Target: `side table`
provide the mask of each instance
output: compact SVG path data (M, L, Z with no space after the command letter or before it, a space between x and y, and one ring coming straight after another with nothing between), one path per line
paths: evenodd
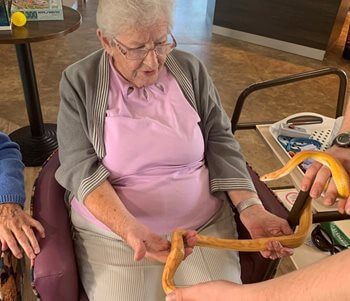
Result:
M35 72L30 43L43 41L61 37L78 29L81 23L81 16L79 12L69 7L63 6L64 20L42 21L30 21L23 27L13 27L12 31L0 32L0 44L14 44L16 49L17 58L22 82L26 106L29 122L29 126L18 129L10 134L11 139L20 145L23 161L26 166L40 166L57 147L56 128L56 124L44 124L43 119Z

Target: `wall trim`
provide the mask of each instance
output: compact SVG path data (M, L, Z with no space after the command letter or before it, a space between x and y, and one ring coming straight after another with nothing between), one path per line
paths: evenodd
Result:
M326 51L324 50L318 49L300 45L275 39L248 33L227 28L215 25L212 25L212 31L213 33L233 38L252 43L259 45L268 47L307 57L323 61Z

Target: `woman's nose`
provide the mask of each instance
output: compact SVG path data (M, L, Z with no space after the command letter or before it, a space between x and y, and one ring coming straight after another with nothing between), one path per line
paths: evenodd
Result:
M159 62L158 61L158 56L155 50L156 49L154 49L149 50L149 51L144 59L144 64L148 66L153 68L158 66Z

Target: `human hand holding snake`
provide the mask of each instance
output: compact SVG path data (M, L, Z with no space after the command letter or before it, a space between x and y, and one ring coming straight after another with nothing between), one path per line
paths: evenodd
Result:
M252 252L265 250L269 242L274 241L280 242L283 246L291 248L299 247L306 239L312 223L312 208L310 200L306 205L300 218L299 225L294 234L267 238L250 239L250 240L225 239L203 236L197 234L197 246L237 250L238 251L248 251ZM347 198L350 193L350 184L349 175L340 163L340 162L327 153L310 151L305 151L297 154L281 169L265 175L259 179L263 181L269 181L278 179L289 174L294 168L307 159L313 159L328 167L330 170L340 198ZM173 278L177 269L184 257L183 230L173 232L171 246L171 250L166 262L163 273L162 282L163 288L166 294L168 294L175 290L175 286Z
M315 199L323 195L323 203L327 206L333 205L336 202L338 194L337 193L337 189L331 177L330 169L316 161L307 169L300 186L303 191L307 191L310 190L310 196ZM350 172L350 155L349 148L343 148L335 146L328 148L326 152L331 155L339 161L348 172ZM337 205L338 211L342 214L346 213L350 216L350 196L346 199L338 199ZM326 189L323 188L329 183Z

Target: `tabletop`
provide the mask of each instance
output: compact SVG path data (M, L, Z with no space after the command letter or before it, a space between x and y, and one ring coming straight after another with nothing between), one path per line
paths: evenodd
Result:
M29 43L43 41L61 37L65 35L78 29L81 23L81 16L79 12L69 7L63 6L64 20L35 21L28 21L26 25L21 27L12 26L12 31L0 31L0 44L16 44Z
M287 154L273 137L269 129L271 125L269 123L264 125L257 125L256 127L257 131L260 135L266 144L272 151L276 158L280 161L282 165L286 165L290 158ZM296 168L289 174L291 181L292 179L293 184L297 190L301 190L300 189L301 182L304 176L304 174L300 168ZM313 206L314 210L318 212L323 212L328 211L337 210L337 205L329 206L325 206L323 203L323 197L313 200Z
M329 256L329 252L323 252L318 250L314 247L310 247L307 243L294 250L294 253L291 259L294 265L298 269L307 266ZM290 158L273 137L269 129L271 124L256 125L257 131L263 139L267 146L271 149L273 153L281 163L281 164L285 165ZM300 188L300 184L303 177L303 173L300 168L296 168L289 175L295 187L295 194ZM318 212L325 211L336 210L337 206L335 205L331 206L327 206L323 205L323 198L322 197L313 200L313 207L314 211ZM336 221L335 224L350 238L350 220L345 220L343 221ZM293 189L283 189L279 190L274 190L274 193L282 200L284 194L288 191L293 191Z

